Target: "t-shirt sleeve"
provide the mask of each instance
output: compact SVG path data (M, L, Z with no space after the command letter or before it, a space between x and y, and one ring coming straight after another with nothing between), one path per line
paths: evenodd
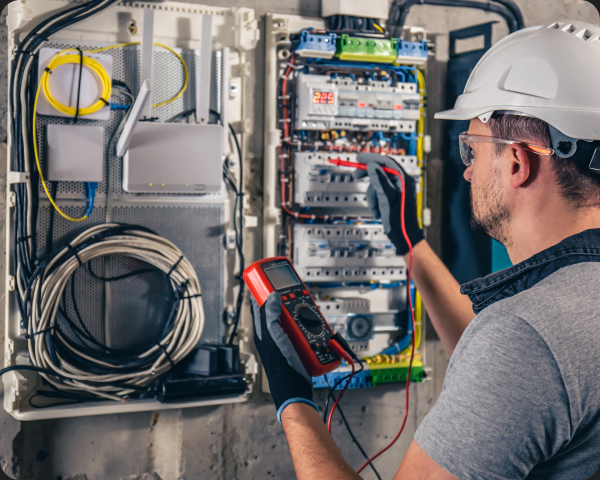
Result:
M499 313L488 313L483 311L464 332L451 360L440 397L415 434L415 441L435 462L460 480L489 479L524 479L534 466L547 460L569 441L571 433L569 400L555 359L545 341L527 322L515 316Z

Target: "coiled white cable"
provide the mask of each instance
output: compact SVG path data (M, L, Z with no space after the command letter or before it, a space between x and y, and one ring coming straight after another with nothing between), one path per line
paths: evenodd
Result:
M28 343L31 361L34 366L55 371L59 376L40 374L50 383L58 389L69 392L86 392L114 400L126 400L128 396L148 388L162 375L168 372L172 366L187 356L199 342L205 322L200 286L195 270L189 261L173 243L140 227L115 224L101 224L85 231L38 269L29 289L31 297L28 330ZM84 353L73 341L66 341L64 334L57 326L57 314L63 293L70 278L79 267L96 258L108 255L128 256L149 264L167 274L179 303L172 327L162 339L146 350L136 354L137 365L134 369L104 355L95 356ZM75 365L62 355L56 345L68 350L69 356L96 367L87 370Z

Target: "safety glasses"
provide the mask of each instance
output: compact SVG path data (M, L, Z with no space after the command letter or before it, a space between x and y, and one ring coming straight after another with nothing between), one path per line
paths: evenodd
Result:
M488 143L505 144L510 145L516 143L520 144L524 149L539 155L549 156L554 154L554 150L549 148L530 144L524 142L479 135L470 135L466 132L464 132L459 135L459 149L462 162L468 167L472 165L474 157L471 145L475 143Z

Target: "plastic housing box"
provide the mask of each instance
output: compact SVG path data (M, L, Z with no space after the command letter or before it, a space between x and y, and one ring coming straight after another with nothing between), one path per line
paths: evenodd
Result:
M260 33L253 9L217 7L173 2L160 4L139 2L135 3L117 3L84 21L71 26L52 37L47 44L51 48L80 47L85 50L123 43L124 38L134 43L142 40L142 33L129 33L128 23L118 20L125 17L143 28L145 13L154 12L154 38L177 51L188 64L190 75L187 92L171 104L151 109L158 122L165 122L177 114L195 107L200 74L207 64L216 65L211 78L211 105L233 124L244 124L242 105L244 97L243 78L248 67L246 52L255 48ZM233 306L238 281L234 278L235 264L228 259L223 233L231 226L232 199L223 186L218 192L202 195L131 194L122 190L122 159L109 155L110 171L103 166L102 180L99 184L93 213L85 222L73 224L56 215L54 236L57 243L71 236L75 230L105 222L110 197L113 221L140 224L152 229L180 246L196 270L203 287L203 301L207 317L202 341L216 343L223 341L224 313ZM3 376L5 410L18 420L30 420L168 409L245 402L258 374L258 364L248 345L252 339L242 332L247 319L243 318L240 333L240 373L249 383L246 393L213 393L207 397L165 404L152 399L123 402L102 401L37 409L30 407L28 400L43 384L35 372L13 371ZM13 240L14 183L27 182L28 174L9 171L6 206L7 218L6 281L4 366L29 364L27 343L17 304ZM38 21L73 3L66 0L18 0L9 3L7 21L9 62L6 68L10 71L18 43ZM174 55L157 47L152 50L155 62L152 86L157 98L153 102L168 99L181 88L183 77L181 65ZM131 61L141 55L141 46L136 45L107 51L113 60L111 77L127 81L135 95L139 88L141 65ZM103 316L101 294L97 297L80 303L85 321L89 318L99 336L118 325L114 322L125 313L112 308L110 316ZM79 214L86 202L84 185L80 182L59 182L57 204L73 215ZM148 297L139 300L139 291L113 286L111 292L112 301L128 302L134 308L144 307ZM113 111L109 120L81 120L86 124L104 127L104 152L121 116ZM136 330L130 310L121 326L126 325L119 335L109 336L115 342L125 342L147 332ZM206 58L200 56L203 17L212 16L211 38L219 39L212 41ZM37 225L47 226L50 206L40 186L40 208ZM47 123L65 124L71 119L39 116L38 131L43 134ZM43 248L46 231L38 231L38 248ZM82 296L88 293L86 282L77 280ZM9 148L13 141L8 116ZM237 86L236 95L230 95L232 85ZM182 21L190 27L181 30ZM40 141L40 148L44 150L46 142ZM229 154L229 141L224 152Z

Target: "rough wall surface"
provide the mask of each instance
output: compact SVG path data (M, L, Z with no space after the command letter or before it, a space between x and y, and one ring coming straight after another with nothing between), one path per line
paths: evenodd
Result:
M0 464L8 474L19 479L54 480L189 480L199 478L242 480L265 478L293 478L293 468L282 428L277 422L270 396L256 392L248 403L243 404L169 411L117 415L20 423L0 409ZM344 399L343 408L357 437L367 452L374 453L384 446L396 433L404 412L404 387L385 384L374 389L349 391ZM420 6L412 8L406 25L422 26L433 32L438 54L431 62L428 79L428 98L430 113L444 108L444 66L447 59L447 31L498 19L492 14L470 10ZM449 357L436 339L427 343L427 364L433 368L432 380L411 388L410 414L405 433L394 448L376 463L382 478L392 478L412 438L412 434L439 394ZM245 140L249 189L252 209L260 215L261 200L262 156L264 42L260 42L251 58L253 74L246 82L246 112L251 112L252 132ZM517 0L528 25L567 18L598 22L598 14L592 6L580 0ZM205 0L196 3L254 8L259 18L270 12L319 16L320 0ZM433 137L433 150L429 157L429 177L428 202L434 213L434 223L428 234L433 247L439 247L439 222L436 210L439 200L441 127L430 119L429 130ZM3 15L0 22L0 141L6 139L6 108L7 88L6 65L6 27ZM339 422L334 427L334 436L353 468L362 464L362 457ZM246 239L247 255L260 256L260 229L254 229ZM0 168L0 225L4 226L5 172ZM507 33L506 29L501 22L495 29L495 41ZM324 404L324 392L316 391L316 403ZM365 470L364 478L375 478L370 470ZM0 292L4 292L2 275L0 275ZM0 269L4 270L2 253Z

